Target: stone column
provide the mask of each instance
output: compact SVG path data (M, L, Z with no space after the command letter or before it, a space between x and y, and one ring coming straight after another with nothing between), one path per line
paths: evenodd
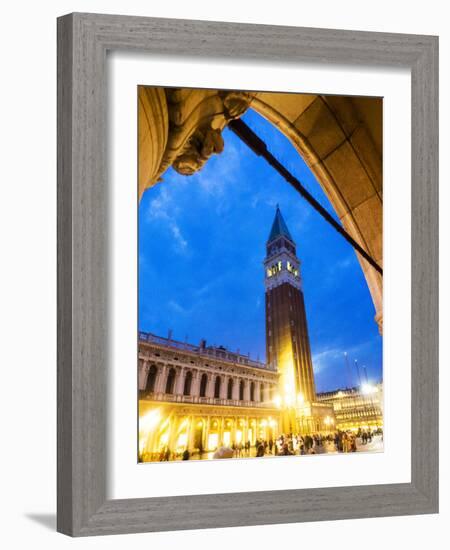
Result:
M210 427L210 418L208 414L205 418L204 435L204 442L203 449L206 451L208 448L209 431Z
M194 416L190 416L189 419L189 426L187 443L187 447L190 453L193 452L194 448L194 439L196 427L196 421Z
M222 399L226 400L227 398L228 383L229 377L225 376L222 376L221 380L220 397Z
M235 415L232 420L231 439L231 444L236 443L236 435L237 423L237 419Z
M179 422L179 418L175 416L174 416L172 420L170 433L168 445L171 452L171 457L173 460L173 454L175 450L177 434L178 430Z
M155 385L155 393L165 393L165 388L167 380L168 372L168 365L161 365L163 366L158 366L158 370L157 379Z
M206 390L206 397L208 397L212 398L214 395L214 384L215 378L212 374L208 373L207 375L208 379Z
M255 402L260 402L261 400L260 383L259 381L255 381L255 390L254 394Z
M140 361L139 364L139 390L145 390L149 369L149 365L147 361Z
M247 378L245 381L244 390L244 401L250 401L250 382Z
M192 375L191 396L194 397L198 398L199 396L200 390L200 386L201 374L199 370L194 370L193 369L192 374Z
M218 446L222 446L223 444L223 440L224 424L225 420L222 416L219 420L219 428L218 433L219 431L219 437Z
M184 367L180 367L182 368L177 369L177 373L175 385L175 389L174 393L179 395L183 395L186 371Z
M233 386L232 399L238 401L239 399L239 393L240 379L237 377L236 376L233 380Z

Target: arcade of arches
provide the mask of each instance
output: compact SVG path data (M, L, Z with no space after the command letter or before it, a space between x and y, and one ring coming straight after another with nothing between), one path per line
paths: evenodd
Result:
M253 446L257 439L267 440L277 437L281 430L280 408L276 404L276 398L279 393L279 373L268 365L235 352L216 347L203 345L198 346L146 333L139 333L139 397L140 461L158 461L166 448L170 449L173 455L182 453L186 448L192 453L214 451L218 446L249 443ZM332 408L327 404L316 403L314 414L305 419L301 428L304 433L325 432L330 430L329 420Z

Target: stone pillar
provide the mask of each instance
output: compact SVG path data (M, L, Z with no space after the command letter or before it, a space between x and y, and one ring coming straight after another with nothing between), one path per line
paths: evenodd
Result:
M266 402L266 385L265 383L261 383L260 386L260 398L261 402Z
M204 437L204 443L203 448L204 450L208 450L208 444L210 425L210 417L209 415L205 417Z
M199 397L200 391L200 386L201 374L199 370L193 370L192 372L193 374L192 379L191 392L191 396L195 397Z
M139 390L145 390L149 369L149 365L147 361L140 361L139 364L139 378L138 376L139 384Z
M186 371L184 367L182 367L177 369L177 373L175 385L174 393L179 395L183 395Z
M189 427L187 443L187 447L190 453L192 453L194 449L194 439L196 427L196 420L194 416L190 416L189 419Z
M226 400L227 398L228 383L229 377L222 376L221 383L220 394L220 398Z
M173 458L173 454L175 450L177 434L178 430L179 422L179 418L175 416L174 416L171 423L171 427L170 432L168 445L171 452L171 458Z
M155 393L165 393L165 388L167 380L168 372L168 365L163 365L160 367L158 367L158 372L157 379L155 385Z
M250 382L247 378L245 381L244 390L244 401L250 401Z
M169 133L169 118L167 102L164 88L138 86L139 100L138 104L139 112L138 122L139 156L139 197L141 197L145 189L153 184L157 179L167 144Z
M218 446L222 446L223 444L223 440L224 424L225 420L222 416L219 420L219 429L218 431L219 435L219 439Z
M237 419L235 415L232 420L231 437L231 444L236 443L236 437Z
M232 399L238 401L239 399L239 395L240 379L237 377L236 376L233 380L233 386Z
M255 381L255 389L254 396L255 402L259 402L261 401L260 390L260 383L259 381Z
M247 415L244 419L245 424L244 426L243 435L244 443L245 443L249 440L248 433L249 423L249 419Z
M208 373L207 375L208 379L206 390L206 397L208 397L212 398L214 395L214 384L215 378L212 374Z

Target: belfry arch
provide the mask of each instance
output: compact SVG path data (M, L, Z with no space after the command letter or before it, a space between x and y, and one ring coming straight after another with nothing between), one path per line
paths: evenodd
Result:
M201 169L211 155L221 153L224 145L221 133L230 120L241 116L251 107L275 126L288 138L312 171L330 201L344 228L372 257L379 265L383 267L382 232L382 99L378 98L302 94L171 88L140 87L138 92L139 108L139 195L157 183L170 166L182 175L190 175ZM376 320L381 332L383 321L382 296L382 276L362 259L358 258L366 278L376 311Z

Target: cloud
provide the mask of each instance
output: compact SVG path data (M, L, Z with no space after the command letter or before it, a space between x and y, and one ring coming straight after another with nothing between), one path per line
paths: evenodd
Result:
M173 237L173 242L175 251L184 255L188 250L188 242L184 236L179 225L174 217L178 215L180 210L173 199L173 193L168 190L169 181L165 183L165 184L159 187L159 192L155 198L150 201L146 215L146 220L150 222L158 220L160 224L164 224Z
M171 221L169 225L171 231L174 238L178 245L179 249L184 250L182 251L186 250L188 244L186 240L183 236L178 225L175 222Z
M352 369L354 360L368 348L373 345L373 341L369 340L353 346L347 347L338 346L334 347L328 347L312 354L312 360L315 374L321 373L331 368L335 368L337 362L341 363L343 370L346 366L345 359L345 353L347 353L349 363Z
M215 200L220 199L215 205L219 213L229 205L225 203L227 198L226 193L228 187L237 183L242 184L242 180L238 176L241 166L242 151L230 140L226 140L224 151L220 154L209 159L204 167L197 173L193 177L198 186L198 190L207 198L211 198Z
M168 305L168 307L178 314L185 315L189 314L190 312L191 311L187 308L183 307L180 303L175 300L169 300Z
M312 361L315 374L322 372L331 366L335 364L336 360L340 358L344 359L344 350L339 348L329 348L312 354Z

